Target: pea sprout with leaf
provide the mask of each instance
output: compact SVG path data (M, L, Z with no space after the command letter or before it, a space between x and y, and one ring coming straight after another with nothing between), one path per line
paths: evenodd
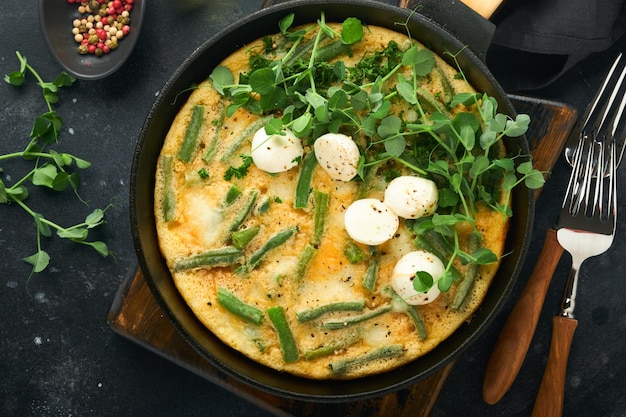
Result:
M32 168L26 174L11 185L4 183L0 178L0 204L15 204L20 207L33 218L36 229L37 251L33 254L22 259L32 266L32 273L40 273L48 267L51 258L43 248L42 237L51 238L55 232L57 237L88 246L104 257L110 256L110 252L105 242L88 240L89 232L105 222L104 217L105 212L112 204L103 209L96 209L89 213L82 222L66 227L60 225L41 213L34 211L26 202L31 195L28 185L60 192L70 187L78 199L86 205L78 193L80 181L77 170L89 168L91 163L70 153L61 153L49 148L58 142L59 134L64 123L52 106L58 102L60 90L73 85L76 79L64 72L60 73L52 82L44 81L38 73L20 52L16 52L20 65L20 69L4 76L4 81L16 87L23 85L28 74L32 75L41 89L47 108L46 112L36 117L29 135L30 140L22 151L13 152L0 155L0 162L12 159L19 159L32 164Z

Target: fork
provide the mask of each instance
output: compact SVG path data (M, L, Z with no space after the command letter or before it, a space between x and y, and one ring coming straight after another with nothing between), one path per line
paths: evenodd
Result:
M558 242L572 256L572 264L567 281L560 314L553 318L553 332L547 364L533 410L533 417L562 415L566 369L569 352L574 332L578 322L574 317L574 310L580 269L583 262L589 258L606 252L612 244L615 234L617 214L616 175L617 158L616 141L612 136L603 134L600 138L582 135L573 156L573 167L559 217L557 236ZM617 112L615 119L621 118L621 111ZM610 124L619 123L619 120L613 120ZM626 103L626 96L622 103Z

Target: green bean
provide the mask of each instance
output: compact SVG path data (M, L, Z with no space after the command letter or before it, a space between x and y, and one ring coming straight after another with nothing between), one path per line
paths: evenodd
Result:
M454 89L450 81L446 76L444 70L437 64L433 69L436 74L437 74L442 86L442 100L447 106L451 102L454 95Z
M365 252L352 240L348 240L344 246L344 254L348 260L352 264L357 264L364 260L367 256Z
M256 226L233 232L231 236L232 245L239 249L243 249L259 232L261 227Z
M227 207L228 206L232 205L240 196L242 192L236 185L232 184L227 193L224 199L224 203Z
M300 255L298 259L297 269L296 274L297 281L300 282L305 276L310 263L317 252L317 250L313 245L307 244Z
M312 238L311 243L316 246L320 244L322 235L323 235L326 218L328 214L329 206L329 194L318 190L313 191L315 207L314 208L314 232Z
M232 246L221 247L223 248L212 249L207 251L181 260L175 263L174 268L175 271L181 271L195 268L212 267L221 267L230 266L240 261L243 255L242 251Z
M296 191L294 205L295 208L306 208L308 204L308 199L311 187L312 176L317 162L317 160L313 151L311 151L304 156L300 170L298 181L296 187Z
M267 116L259 119L251 123L231 142L231 146L224 152L220 159L221 162L226 163L235 155L243 144L243 142L251 136L268 122L271 116Z
M264 245L250 256L246 264L246 271L250 271L257 267L266 255L272 250L278 247L283 244L296 233L297 229L295 227L280 231L269 238Z
M290 51L283 63L283 67L289 67L295 64L299 58L303 59L310 55L311 52L315 43L313 39L309 39L301 42L294 50Z
M464 303L473 285L477 275L478 269L478 264L471 262L467 264L464 275L457 288L457 291L453 300L452 307L458 310ZM481 239L479 233L471 233L469 237L469 253L472 253L479 248Z
M249 322L258 326L261 324L263 316L263 311L242 301L233 294L223 287L219 287L217 295L218 303L227 310L237 316Z
M320 325L322 329L331 330L336 330L341 329L357 324L361 323L389 312L393 309L391 305L385 305L373 310L372 310L360 315L350 316L344 318L337 321L331 321L325 322Z
M204 106L200 105L194 105L190 121L186 129L182 144L178 152L178 158L184 162L189 163L191 160L197 148L199 136L203 126L205 118L204 111Z
M268 212L270 208L271 202L270 198L268 196L264 196L262 200L257 204L256 208L255 213L260 215Z
M431 113L438 112L444 115L449 118L452 118L452 116L442 103L435 98L431 93L421 87L417 87L416 90L417 98L420 103L425 111Z
M316 62L322 62L329 61L345 53L347 53L350 48L349 45L345 44L340 40L335 41L327 44L320 47L315 51L314 60Z
M421 340L425 340L428 336L426 326L419 312L415 306L411 306L390 287L387 289L392 292L392 301L397 307L397 309L407 314L413 323L419 336Z
M237 230L245 221L251 212L257 197L259 195L259 191L255 189L250 191L246 200L235 216L229 228L229 231L233 232Z
M273 306L265 310L277 333L280 346L283 358L286 363L294 362L299 359L299 354L295 339L289 326L285 313L284 308L280 306Z
M448 262L449 258L453 253L453 249L447 241L440 235L436 232L429 230L417 236L416 241L417 246L424 250L432 253L440 259L444 264ZM455 282L461 279L461 273L453 266L449 269L453 277L453 281Z
M344 349L360 340L358 336L346 339L323 346L318 347L314 349L304 351L302 356L303 356L305 360L313 360L322 357L334 354L339 351Z
M349 359L335 361L330 363L329 366L331 370L334 374L342 374L348 371L350 368L357 367L376 360L398 357L404 354L404 346L397 344L393 345L385 346L371 351L364 355Z
M374 247L370 247L370 256L369 263L362 280L362 286L367 289L371 292L373 292L375 288L379 270L379 263L378 250Z
M161 210L163 215L163 219L167 222L171 221L174 217L175 213L176 201L174 187L174 175L173 171L174 167L174 158L169 155L164 155L161 160L161 171L163 178L163 193L161 201Z
M224 100L220 100L218 106L219 106L218 111L219 115L217 119L215 119L213 123L215 127L215 131L211 140L207 146L202 157L203 161L210 163L215 155L219 141L225 118L226 114L226 107L228 107L224 105Z
M326 314L343 311L355 311L362 312L365 306L365 300L359 300L355 301L341 301L323 305L313 308L301 311L296 313L296 317L299 322L302 323L314 320Z

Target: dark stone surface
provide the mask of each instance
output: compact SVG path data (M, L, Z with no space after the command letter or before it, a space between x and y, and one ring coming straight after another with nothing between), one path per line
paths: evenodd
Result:
M82 173L80 195L90 206L83 206L68 192L61 196L35 190L27 203L62 226L81 221L92 209L116 202L106 213L107 224L96 231L95 237L105 239L116 256L104 260L90 249L55 239L44 239L42 243L53 259L48 270L29 279L30 267L20 259L35 252L37 243L32 219L17 207L0 205L0 309L3 319L0 328L0 416L264 416L268 413L164 359L116 335L105 323L105 316L124 275L136 265L128 214L129 175L136 139L155 96L179 64L206 39L230 23L261 8L261 1L234 1L164 0L148 2L141 38L132 56L120 70L106 79L79 83L61 94L62 99L56 110L65 122L57 150L73 153L94 163ZM579 322L570 354L564 416L626 416L622 382L626 374L626 317L622 311L626 289L624 222L620 222L616 241L609 252L586 262L582 270L577 315ZM546 228L554 225L569 169L561 158L539 201L532 248L512 298L487 332L460 357L445 386L432 415L438 417L465 415L486 416L529 416L549 349L552 316L558 311L569 260L565 255L553 280L529 355L511 391L495 406L486 405L480 397L484 369L499 330L527 278L538 255ZM0 72L3 76L19 67L14 52L20 50L47 81L61 70L49 52L42 37L34 2L5 2L0 17L3 39L0 45ZM0 154L20 150L27 142L33 118L47 109L32 79L24 87L16 88L0 83ZM626 42L623 36L620 44L605 52L590 56L550 86L530 94L566 102L583 110L620 46L624 49ZM25 173L23 162L3 162L0 178L8 183ZM624 195L626 171L620 169L619 195Z

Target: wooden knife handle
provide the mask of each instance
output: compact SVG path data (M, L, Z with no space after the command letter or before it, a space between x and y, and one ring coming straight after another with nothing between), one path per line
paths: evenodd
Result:
M574 319L556 315L553 319L553 329L550 350L547 364L534 406L533 410L532 417L561 417L562 415L565 383L568 358L572 340L578 322Z
M489 19L504 0L460 0L465 4L486 19Z
M500 334L488 363L483 383L483 400L489 404L496 404L508 390L515 379L521 367L533 337L551 279L564 249L559 244L556 237L556 229L547 229L543 247L530 277L520 297L511 312Z

